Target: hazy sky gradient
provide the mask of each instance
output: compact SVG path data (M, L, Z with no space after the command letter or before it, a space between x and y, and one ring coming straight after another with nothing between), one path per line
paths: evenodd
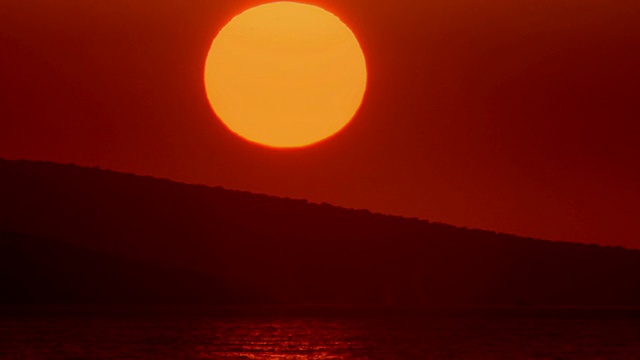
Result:
M0 18L0 157L36 159L103 167L195 183L202 183L422 218L447 223L550 239L616 244L640 248L640 170L640 110L638 100L640 77L640 3L633 1L493 1L489 3L466 0L436 1L311 1L334 12L357 33L369 65L369 86L359 116L338 136L310 149L279 151L253 145L228 132L214 116L207 101L202 78L206 55L213 37L229 18L258 1L98 0L23 0L3 3Z

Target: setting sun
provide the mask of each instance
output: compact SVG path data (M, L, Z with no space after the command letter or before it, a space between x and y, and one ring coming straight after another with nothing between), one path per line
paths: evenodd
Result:
M362 102L367 82L367 73L364 55L355 35L338 17L319 7L292 2L276 2L254 7L239 14L223 27L213 42L206 61L205 82L208 98L216 114L231 131L249 141L271 147L284 148L301 147L315 143L333 135L350 122Z

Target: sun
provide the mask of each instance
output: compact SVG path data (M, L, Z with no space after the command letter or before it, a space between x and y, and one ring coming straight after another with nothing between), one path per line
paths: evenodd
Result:
M248 141L270 147L289 148L308 146L336 134L350 122L361 105L366 88L367 72L364 54L354 33L335 15L317 6L292 2L274 2L250 8L236 16L222 28L212 43L206 62L204 79L208 98L214 111L227 128Z

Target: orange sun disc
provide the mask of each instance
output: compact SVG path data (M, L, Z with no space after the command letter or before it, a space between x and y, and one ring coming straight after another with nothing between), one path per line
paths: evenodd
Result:
M325 139L340 131L350 122L360 106L366 89L367 73L364 55L355 35L338 17L319 7L295 2L275 2L248 9L235 17L221 29L212 44L206 61L205 80L207 95L213 109L222 122L234 133L249 141L271 147L284 148L303 147Z

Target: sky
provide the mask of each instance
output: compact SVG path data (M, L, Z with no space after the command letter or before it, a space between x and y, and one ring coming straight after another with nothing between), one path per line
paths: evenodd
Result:
M362 106L354 119L340 134L313 146L294 150L270 149L252 144L229 132L215 116L206 97L203 78L205 59L214 36L233 16L262 1L170 0L23 0L3 3L0 19L0 157L70 163L281 196L419 218L461 226L554 240L585 242L640 248L640 169L640 110L638 103L640 76L640 2L619 0L497 1L448 0L308 1L338 15L356 33L368 63L368 85Z

